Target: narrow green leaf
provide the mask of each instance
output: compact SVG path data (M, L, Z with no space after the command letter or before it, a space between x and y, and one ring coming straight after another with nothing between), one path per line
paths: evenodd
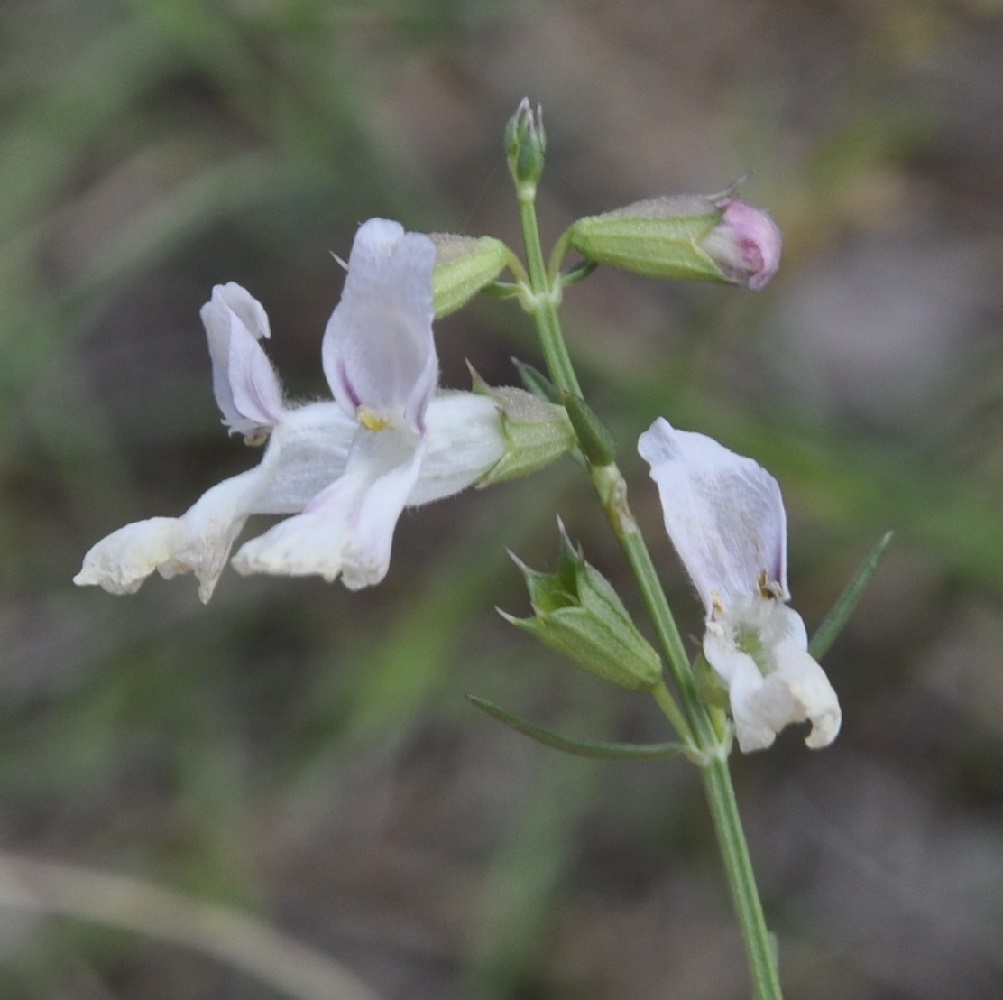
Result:
M556 405L563 405L561 400L559 391L547 377L535 367L513 356L512 361L518 372L523 387L534 395Z
M593 466L602 467L610 465L615 461L616 445L612 433L582 397L565 391L562 395L562 401L576 433L581 449Z
M634 744L591 742L574 740L534 724L484 699L467 694L468 700L484 712L519 732L544 745L572 755L600 759L640 759L645 760L667 758L685 753L686 748L681 744L673 742L658 744Z
M873 548L861 564L856 573L810 641L808 650L816 660L821 659L831 646L847 622L860 600L893 536L893 531L888 531Z

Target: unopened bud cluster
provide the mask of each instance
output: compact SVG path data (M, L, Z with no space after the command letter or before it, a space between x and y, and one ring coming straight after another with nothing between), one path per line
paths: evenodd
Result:
M505 133L505 150L510 172L520 190L526 189L534 192L543 171L547 144L542 119L542 109L538 106L534 111L527 97L520 104L515 115L508 122Z

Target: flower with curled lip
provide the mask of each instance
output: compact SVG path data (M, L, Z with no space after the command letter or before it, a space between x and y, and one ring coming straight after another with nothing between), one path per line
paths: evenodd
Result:
M242 546L232 561L238 572L322 576L355 589L379 583L388 572L393 534L402 508L449 496L478 481L504 455L506 444L499 407L489 395L437 392L438 362L432 333L434 245L426 235L405 232L398 223L374 218L361 226L355 238L342 297L327 326L322 349L324 369L335 400L291 406L284 398L279 380L259 341L270 336L268 319L260 303L238 284L219 285L201 312L208 338L215 396L225 425L251 443L267 443L258 466L212 487L180 518L157 517L129 524L100 541L88 552L74 583L100 586L112 593L133 593L154 570L167 577L190 571L198 578L200 599L208 602L236 539L250 515L260 513L293 515Z
M820 665L808 654L806 629L800 616L787 605L786 514L777 481L752 459L739 456L703 434L676 430L661 417L640 437L639 450L657 484L667 531L703 602L707 618L703 646L705 659L728 687L732 715L740 747L744 753L769 747L786 724L808 721L813 725L805 743L814 748L830 745L840 730L841 712L837 697Z

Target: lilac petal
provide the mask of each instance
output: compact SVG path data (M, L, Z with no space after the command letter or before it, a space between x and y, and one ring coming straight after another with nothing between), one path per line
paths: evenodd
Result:
M405 232L397 222L373 218L361 226L355 237L342 297L327 325L322 349L325 373L336 400L351 417L362 407L382 419L403 421L415 434L422 431L426 409L437 383L437 357L432 333L434 245L426 235Z
M779 267L782 248L782 234L772 219L765 211L741 201L730 199L724 203L724 210L719 225L703 240L703 249L732 281L755 292L765 287L776 273Z
M371 431L359 428L343 475L311 501L303 513L287 519L261 536L246 543L234 557L233 566L243 574L260 572L281 575L320 575L330 582L342 575L346 586L353 590L381 582L389 568L393 530L418 477L424 452L423 440L406 429L394 431Z
M214 287L211 300L202 307L200 314L206 329L212 366L214 394L225 423L232 431L248 436L277 424L284 409L280 384L273 367L257 340L270 335L267 316L261 304L239 285L233 282Z
M668 422L659 417L639 440L639 453L649 464L651 477L657 483L666 529L704 604L707 614L758 593L765 573L766 583L778 586L780 598L786 599L786 515L777 481L754 460L737 455L703 434L674 430Z

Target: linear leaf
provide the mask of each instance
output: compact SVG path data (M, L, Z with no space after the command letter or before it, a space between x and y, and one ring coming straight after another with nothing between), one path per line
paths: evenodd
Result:
M674 756L684 753L686 748L682 744L673 742L657 744L631 744L581 741L569 738L532 723L484 699L468 694L467 699L477 707L499 721L542 744L572 755L600 759L660 759Z
M820 659L831 646L847 622L860 600L893 536L893 531L888 531L878 542L860 565L856 573L810 641L808 650L815 659Z

